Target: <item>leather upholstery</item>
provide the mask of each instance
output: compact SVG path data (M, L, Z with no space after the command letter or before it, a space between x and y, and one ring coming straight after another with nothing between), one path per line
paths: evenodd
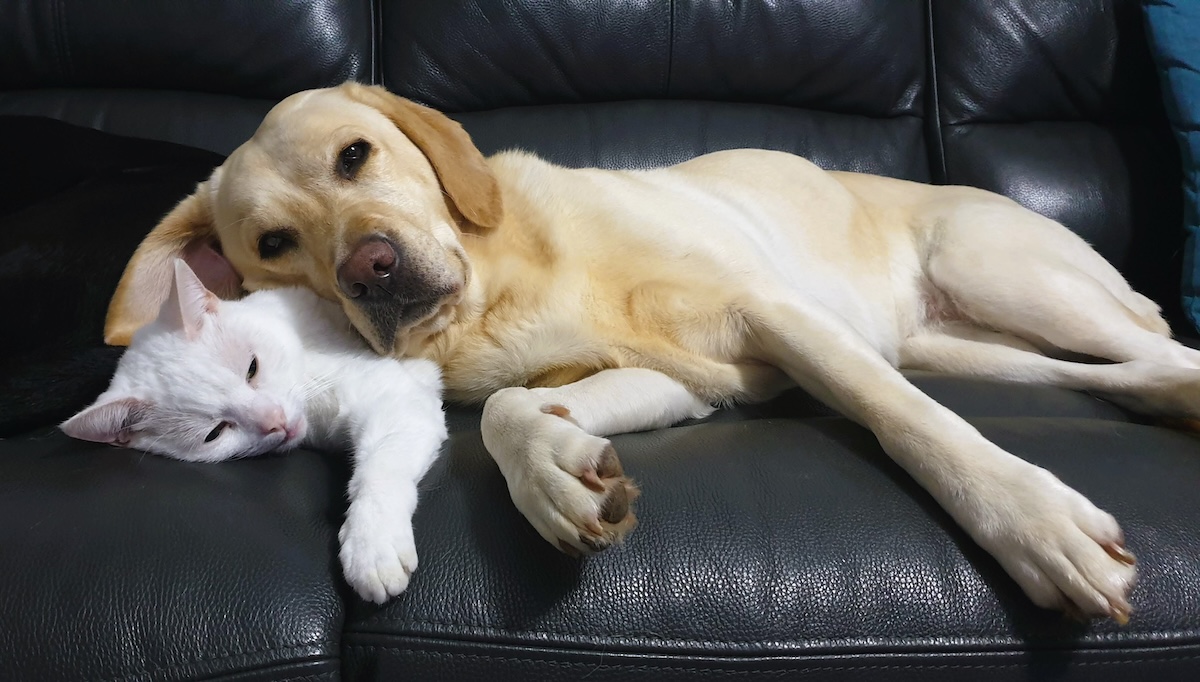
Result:
M350 0L178 3L17 0L0 23L0 155L13 169L0 184L0 303L12 323L0 337L0 649L0 679L647 679L767 677L815 679L1194 679L1200 658L1199 442L1085 394L908 373L915 383L1013 452L1049 468L1120 517L1142 570L1130 626L1079 625L1030 606L1011 581L881 452L871 436L795 389L764 405L744 406L670 429L615 438L627 471L641 483L640 527L622 547L578 563L548 547L513 509L500 475L481 448L477 410L450 408L451 440L423 486L415 527L422 564L407 594L380 608L359 601L341 581L335 548L347 473L342 457L305 452L214 466L190 465L71 442L49 428L102 390L120 353L100 343L104 303L139 237L255 127L270 104L292 91L357 77L453 112L486 152L519 146L569 166L646 167L740 145L788 150L828 167L995 189L1074 228L1170 311L1176 309L1180 174L1148 62L1136 0L961 2L957 0L794 0L788 2L512 0ZM13 114L40 115L142 141Z
M251 679L333 679L337 670L345 593L331 556L336 547L336 527L329 522L341 512L343 472L324 458L309 453L234 463L227 467L188 466L139 453L77 443L41 429L16 440L0 440L0 508L6 520L0 524L0 653L0 678L8 680L125 679L205 679L232 671L246 671Z
M759 147L799 153L825 168L876 173L922 181L930 180L919 119L904 117L876 120L780 106L724 102L701 102L691 100L614 102L585 105L551 105L455 114L482 150L490 152L516 148L531 150L561 165L617 168L646 167L680 162L711 151L741 147Z
M1161 99L1141 23L1139 0L1099 0L1083 3L1018 0L996 4L935 0L931 4L931 33L936 50L937 88L947 183L979 186L1008 195L1024 205L1071 227L1124 272L1138 290L1168 305L1172 317L1178 319L1181 205L1177 197L1181 181L1177 147L1164 123Z
M0 24L0 88L124 88L185 90L246 96L281 98L298 90L335 84L344 80L370 78L373 68L373 15L370 0L285 0L251 4L237 0L125 0L118 6L107 0L78 0L62 1L14 0L6 4L4 19Z
M381 59L382 83L442 110L455 112L528 105L661 98L757 102L878 117L920 115L925 74L923 41L924 3L914 0L810 0L803 2L735 3L688 0L668 3L646 0L612 3L536 1L498 5L487 0L451 0L444 2L383 1L381 23L386 38Z
M122 90L102 89L40 89L0 92L0 115L25 116L43 116L120 135L180 143L226 155L251 136L275 101L271 99L256 99L182 91ZM221 125L213 125L213 121L221 121Z
M373 679L483 677L490 679L680 679L691 676L736 677L754 672L809 670L819 679L927 679L972 669L983 679L1006 678L1025 666L1034 676L1066 672L1065 679L1115 679L1130 673L1104 661L1137 662L1136 679L1180 679L1200 651L1194 639L1200 598L1181 574L1195 579L1200 553L1189 519L1196 519L1194 486L1200 475L1196 441L1190 436L1150 427L1086 419L975 419L971 422L1002 446L1050 469L1123 519L1128 537L1143 566L1134 599L1145 606L1125 629L1109 624L1084 627L1032 607L996 563L974 544L879 448L869 433L841 419L770 419L682 427L614 438L627 470L636 471L645 496L639 504L640 528L614 551L578 563L549 547L506 503L506 487L475 433L459 433L423 486L428 491L417 511L418 548L426 558L404 598L382 608L352 603L345 636L350 670ZM1139 444L1136 476L1112 476L1129 462L1128 442ZM1168 631L1182 636L1169 650L1151 650Z

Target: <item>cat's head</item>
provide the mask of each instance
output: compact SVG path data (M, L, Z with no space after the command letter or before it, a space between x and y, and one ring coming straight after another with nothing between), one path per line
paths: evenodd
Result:
M187 461L217 461L295 447L305 436L303 350L295 333L266 318L245 303L222 301L207 290L183 260L176 260L173 287L156 320L137 332L120 361L110 386L95 403L60 425L66 435L85 440L134 448Z

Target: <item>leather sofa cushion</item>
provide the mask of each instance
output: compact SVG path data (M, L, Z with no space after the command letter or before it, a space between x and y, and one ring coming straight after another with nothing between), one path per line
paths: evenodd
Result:
M284 2L246 2L239 0L123 0L118 5L108 0L74 0L70 2L46 2L42 0L13 0L5 3L4 20L0 22L0 89L21 89L39 87L168 89L280 98L298 90L335 84L348 79L369 79L373 71L373 17L370 0L291 0Z
M499 3L483 0L418 1L384 0L381 4L381 79L388 87L441 109L458 112L534 104L553 104L638 99L680 98L768 103L877 117L920 115L923 105L925 3L915 0L812 0L804 2L733 3L710 0L595 2L581 0Z
M40 116L123 136L170 142L210 151L226 156L252 135L276 100L172 90L51 89L0 91L0 116Z
M344 503L345 466L338 459L303 452L211 466L178 462L68 439L60 433L44 431L0 442L0 575L0 680L213 679L297 679L332 680L337 673L344 600L349 597L336 562L336 531Z
M996 443L1054 472L1120 519L1141 567L1133 621L1123 629L1110 622L1082 625L1033 606L995 562L966 536L926 493L885 456L870 433L840 418L800 419L787 417L686 426L613 438L627 471L641 483L640 526L620 547L578 562L545 543L510 504L503 480L484 450L478 432L458 432L426 480L415 521L422 564L404 598L381 607L350 603L345 638L349 674L356 679L442 678L656 680L804 671L805 678L933 679L935 675L989 679L1049 675L1081 680L1183 679L1196 655L1200 549L1194 540L1200 461L1194 436L1147 426L1089 419L981 418L970 421Z
M825 168L876 173L916 180L929 180L920 119L909 117L878 119L779 106L723 102L644 101L514 107L492 111L455 114L484 153L517 148L531 151L565 166L619 168L650 167L678 163L712 151L742 147L767 148L799 154Z

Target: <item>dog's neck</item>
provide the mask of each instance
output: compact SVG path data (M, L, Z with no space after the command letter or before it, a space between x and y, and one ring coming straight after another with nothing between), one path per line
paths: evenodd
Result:
M489 335L489 329L517 310L523 311L523 316L535 315L540 303L530 297L540 298L552 285L564 253L545 226L551 222L540 210L530 206L521 194L504 187L505 215L499 226L482 231L464 231L462 241L468 268L467 282L460 300L445 310L407 339L404 348L396 347L397 354L423 357L434 361L444 368L447 394L452 400L471 402L480 400L493 390L509 383L513 377L471 376L478 373L466 370L480 353L493 352L503 342ZM527 324L538 325L538 319L526 319ZM530 279L545 280L534 284Z

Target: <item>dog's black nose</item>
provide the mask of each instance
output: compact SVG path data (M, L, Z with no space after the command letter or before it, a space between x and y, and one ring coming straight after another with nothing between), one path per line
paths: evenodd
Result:
M395 296L396 292L399 258L395 247L383 237L374 236L363 239L353 250L348 258L338 267L337 278L340 289L348 297L362 301L372 301L382 298L390 298Z

